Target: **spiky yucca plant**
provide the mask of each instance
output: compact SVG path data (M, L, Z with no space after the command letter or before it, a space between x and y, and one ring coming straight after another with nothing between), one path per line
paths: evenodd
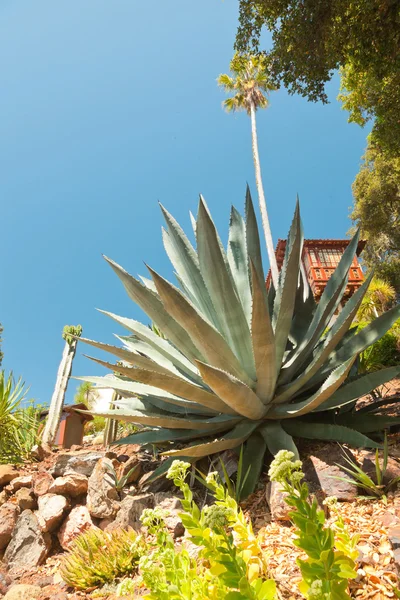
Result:
M244 470L251 463L252 469L246 483L246 493L250 492L257 481L267 448L273 455L283 448L297 452L292 437L338 441L356 446L379 446L366 435L382 429L391 421L387 417L361 413L353 407L357 398L400 373L400 366L359 377L353 365L359 353L382 336L400 314L400 305L382 315L361 331L350 327L370 282L370 276L334 319L347 285L348 275L358 243L358 233L350 242L317 305L300 267L303 242L303 234L298 203L290 230L277 290L266 290L257 223L249 190L246 196L246 220L232 207L227 252L223 247L205 202L200 198L197 220L193 222L197 245L196 251L174 218L162 207L167 226L163 233L164 246L175 270L179 289L149 268L152 278L138 281L112 260L105 258L121 280L129 296L143 309L164 335L165 339L135 320L105 313L130 331L131 335L120 338L123 348L79 338L84 342L119 357L119 364L92 359L115 372L110 376L80 378L97 385L114 388L123 397L116 410L96 414L143 425L147 428L125 438L124 442L147 444L172 444L164 454L169 456L156 474L164 473L177 455L192 460L244 444Z

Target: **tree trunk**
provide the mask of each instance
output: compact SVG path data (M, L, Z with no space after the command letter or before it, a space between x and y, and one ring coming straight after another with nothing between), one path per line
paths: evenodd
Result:
M49 444L54 443L59 425L66 392L70 375L71 375L73 359L75 355L77 344L77 340L72 340L71 343L65 342L65 345L61 362L58 370L56 383L50 405L47 421L43 435L43 442Z
M256 123L256 112L254 104L251 102L250 110L252 134L252 147L255 172L256 184L258 193L260 210L261 214L262 222L266 243L272 278L275 289L277 289L279 276L273 241L267 210L266 202L263 188L260 163L259 156Z

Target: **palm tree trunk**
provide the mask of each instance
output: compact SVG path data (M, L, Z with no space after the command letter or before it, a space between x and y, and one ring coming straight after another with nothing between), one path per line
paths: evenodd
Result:
M70 375L71 375L73 359L75 355L77 345L77 341L75 339L70 342L66 341L60 365L58 370L56 383L50 405L49 412L45 428L43 434L43 442L49 444L54 443L59 425L66 392Z
M275 289L277 289L279 276L273 241L267 210L266 202L263 188L260 163L259 156L256 123L256 110L253 102L251 103L250 108L252 135L252 147L255 172L256 184L258 193L260 210L266 243L272 278Z

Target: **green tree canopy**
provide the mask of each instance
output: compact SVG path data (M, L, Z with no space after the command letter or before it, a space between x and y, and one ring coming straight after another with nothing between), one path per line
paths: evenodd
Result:
M354 206L351 217L354 222L361 227L361 235L367 239L368 243L363 253L364 260L369 267L375 266L379 275L389 281L400 293L400 158L390 158L375 145L369 141L363 164L353 184Z
M284 85L290 93L299 93L313 101L321 100L327 102L325 86L337 68L344 67L343 82L347 97L343 99L345 108L350 110L350 119L361 124L370 118L376 117L375 134L381 144L394 151L400 147L399 89L400 83L400 13L398 0L240 0L240 19L235 48L241 52L262 52L267 59L269 74L277 85ZM272 48L268 51L260 51L260 34L264 25L272 34Z

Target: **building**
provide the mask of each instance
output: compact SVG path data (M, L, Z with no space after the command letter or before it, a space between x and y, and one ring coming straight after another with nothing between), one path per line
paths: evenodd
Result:
M312 291L316 300L318 300L326 286L329 279L335 270L346 248L351 241L347 239L309 239L304 241L302 259L306 274ZM366 242L362 239L358 244L356 254L350 269L348 284L343 299L346 300L361 286L364 278L363 272L359 260L359 256L365 246ZM276 256L279 270L281 269L284 259L286 244L286 240L278 240L276 251ZM268 288L271 280L271 275L269 271L266 282Z

